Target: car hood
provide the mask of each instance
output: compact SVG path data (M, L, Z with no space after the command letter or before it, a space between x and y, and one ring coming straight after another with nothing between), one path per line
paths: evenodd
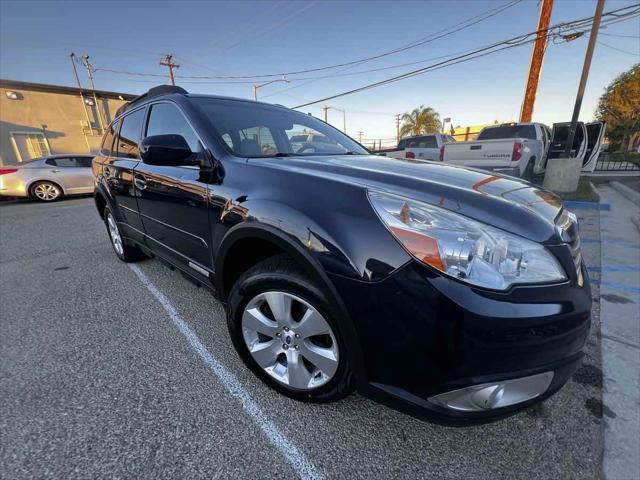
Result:
M519 179L481 170L462 167L436 162L415 162L410 159L395 159L379 156L342 155L342 156L292 157L254 160L266 166L307 175L312 175L386 192L402 195L450 210L482 222L539 242L557 242L555 221L562 208L562 202L556 195Z

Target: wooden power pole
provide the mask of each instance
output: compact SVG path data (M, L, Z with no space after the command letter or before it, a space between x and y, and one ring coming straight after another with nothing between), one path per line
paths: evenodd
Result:
M536 38L533 49L530 63L529 72L520 118L520 122L531 122L538 84L542 66L548 35L548 29L550 21L553 4L553 0L541 0L541 6Z
M174 63L172 59L173 59L173 55L169 54L168 53L160 63L161 66L167 66L169 69L169 74L172 85L175 86L175 80L173 72L174 67L179 69L180 65Z
M396 130L396 142L399 142L400 138L400 124L401 116L400 114L396 114L395 116Z

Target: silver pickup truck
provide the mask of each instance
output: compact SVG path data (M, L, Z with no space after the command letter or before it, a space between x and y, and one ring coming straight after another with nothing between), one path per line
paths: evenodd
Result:
M453 143L444 145L441 150L440 160L448 163L492 170L529 180L545 171L547 158L555 158L563 154L569 130L569 123L555 123L552 130L542 123L515 123L485 127L480 133L475 141ZM583 171L593 171L600 149L605 130L605 123L597 122L585 124L579 121L572 149L572 156L582 157Z

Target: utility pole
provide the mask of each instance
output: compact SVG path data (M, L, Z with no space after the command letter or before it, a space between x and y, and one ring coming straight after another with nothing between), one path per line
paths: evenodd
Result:
M565 156L569 157L575 136L576 128L588 76L591 64L594 49L600 25L602 13L604 6L605 0L598 0L590 34L581 77L573 113L567 143L565 147Z
M395 116L396 130L396 142L399 142L400 138L400 122L401 116L400 114L396 114Z
M549 25L553 6L553 0L541 0L540 15L537 30L537 36L533 48L530 62L529 73L520 115L520 122L531 122L535 100L547 42Z
M79 91L79 93L83 107L88 127L92 131L91 121L90 120L87 109L87 105L86 105L82 87L79 78L75 63L76 57L75 53L71 52L70 57L74 74L77 84Z
M564 156L548 160L543 186L551 190L558 192L574 192L578 187L582 164L579 157L571 157L571 151L573 144L582 101L590 67L604 6L605 0L598 0L594 16L581 77L579 85L566 145L565 146Z
M364 133L363 131L359 131L357 132L358 136L359 140L358 140L361 145L362 142L362 137Z
M93 67L89 61L89 56L85 54L81 58L82 62L86 69L93 95L94 103L96 110L98 114L98 119L100 127L101 133L105 132L104 131L104 124L100 108L95 90L95 86L93 76Z
M179 65L174 63L173 60L173 55L168 53L160 63L161 66L167 66L169 69L169 74L172 86L176 86L175 81L173 70L174 68L178 68L181 66Z
M330 107L328 106L324 106L323 108L324 118L324 122L327 123L328 123L328 111Z

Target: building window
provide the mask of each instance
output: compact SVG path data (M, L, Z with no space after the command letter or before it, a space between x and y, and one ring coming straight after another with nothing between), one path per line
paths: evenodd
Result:
M10 132L11 137L15 152L19 162L22 162L34 158L45 156L50 154L49 144L43 133L33 132Z

